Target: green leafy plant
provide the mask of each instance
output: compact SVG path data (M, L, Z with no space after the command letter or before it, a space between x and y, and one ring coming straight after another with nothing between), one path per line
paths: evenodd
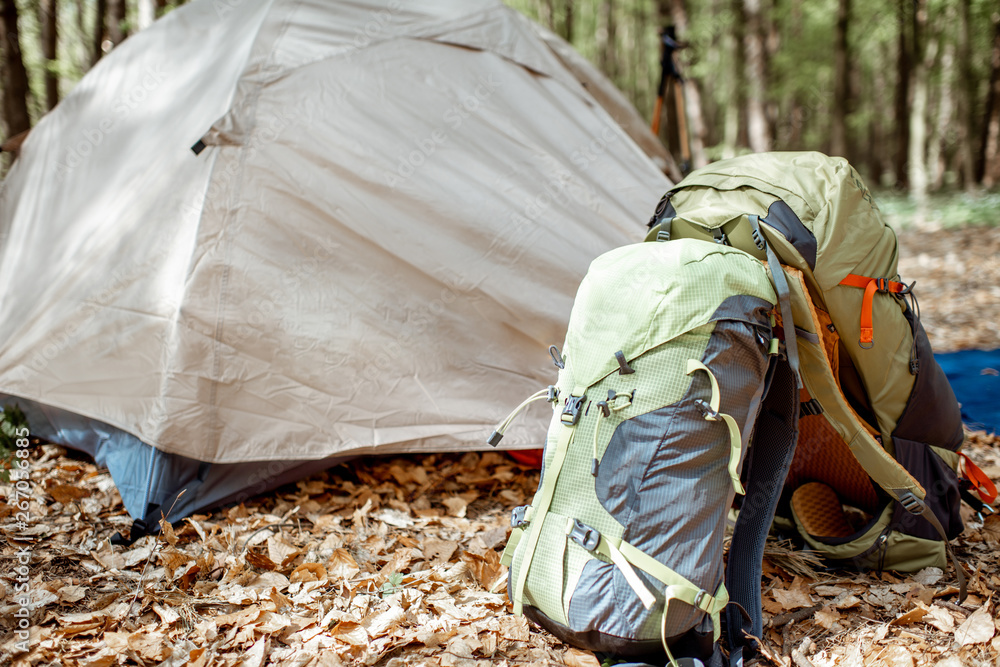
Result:
M9 482L11 463L17 448L18 431L28 426L26 417L18 405L7 405L0 414L0 465L2 469L0 473L0 479L5 482Z
M398 572L394 572L389 575L387 580L381 585L381 594L383 598L387 597L403 589L403 585L404 575Z

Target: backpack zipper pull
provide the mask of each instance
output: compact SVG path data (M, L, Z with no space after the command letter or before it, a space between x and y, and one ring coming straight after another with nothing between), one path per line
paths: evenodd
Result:
M532 395L515 408L506 418L499 423L486 442L493 447L497 447L503 437L505 432L517 415L533 402L544 399L551 401L558 396L558 390L555 386L550 386L545 389L539 391Z

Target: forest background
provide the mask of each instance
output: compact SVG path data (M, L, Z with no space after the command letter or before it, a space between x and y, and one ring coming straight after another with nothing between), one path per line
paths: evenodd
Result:
M674 58L684 79L682 86L667 86L660 135L679 163L684 161L678 131L678 108L684 108L683 123L690 138L688 168L741 153L774 150L816 150L848 158L874 187L908 196L909 205L922 206L932 193L963 193L964 206L953 213L967 223L971 207L973 221L995 224L1000 195L988 193L1000 187L1000 3L993 0L622 0L506 0L511 5L571 42L617 84L648 120L653 114L661 73L661 29L673 25L681 47ZM2 129L7 148L17 148L17 136L35 124L69 92L86 71L124 39L185 0L0 0ZM680 105L673 96L683 88Z

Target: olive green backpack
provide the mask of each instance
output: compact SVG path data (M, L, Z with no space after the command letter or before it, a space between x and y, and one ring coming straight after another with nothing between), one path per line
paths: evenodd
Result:
M910 286L901 282L897 272L898 243L860 177L845 160L814 153L776 153L751 155L716 163L691 174L664 196L654 213L646 240L655 243L693 237L739 248L774 266L780 262L787 277L787 298L782 298L782 320L794 322L796 346L788 345L790 361L799 368L802 385L798 446L787 477L780 511L793 520L804 541L821 555L860 567L915 571L927 566L946 567L947 541L961 534L960 501L963 497L979 511L995 500L995 491L982 484L974 466L958 451L964 439L959 406L944 374L933 357ZM963 572L956 562L956 573L964 587Z
M649 648L648 637L660 638L671 662L679 664L671 652L719 665L719 652L680 644L716 639L723 624L733 665L762 632L760 570L764 539L775 516L784 517L811 549L828 559L861 568L912 571L928 566L946 567L950 555L963 599L966 576L947 544L962 531L961 499L982 511L994 503L997 490L959 450L964 438L959 406L922 329L912 288L897 276L898 243L861 179L846 161L811 152L750 155L715 163L688 176L662 198L649 224L648 243L683 244L680 255L728 260L731 269L670 275L663 280L675 286L673 299L656 302L656 308L632 312L632 301L642 304L649 280L629 281L627 271L586 278L573 310L559 381L545 395L554 408L540 487L531 506L515 510L513 532L504 560L511 565L510 591L516 608L568 642L631 656ZM607 451L631 451L610 463L624 470L629 456L684 459L683 430L696 450L709 441L687 421L664 420L660 440L641 428L645 414L626 387L648 379L622 381L626 369L656 367L642 356L680 343L681 338L652 339L648 333L675 328L705 310L703 291L728 287L732 269L757 276L754 259L775 291L756 290L756 298L772 303L771 326L760 336L771 354L766 373L736 392L728 385L733 374L710 362L712 385L739 418L733 438L745 441L736 460L745 492L730 545L724 584L713 588L721 570L695 585L675 581L630 544L636 525L658 520L687 547L655 547L661 565L680 569L702 549L706 563L716 562L716 534L683 526L692 519L669 508L636 511L638 490L685 488L679 481L691 471L664 465L652 476L648 467L614 480L603 470ZM668 413L708 390L688 381L678 387ZM704 483L687 496L692 511L718 504ZM667 607L673 596L696 614L682 621ZM727 456L719 444L704 451L717 470ZM593 285L614 283L617 291L595 300ZM613 514L619 497L632 498L628 513ZM663 615L658 634L649 629L651 609ZM712 490L726 507L734 494ZM721 416L700 398L707 419ZM647 587L646 613L637 603ZM619 249L634 262L642 253ZM509 418L490 441L495 446ZM603 568L608 578L586 575ZM592 451L593 480L586 474ZM591 270L607 266L606 255ZM625 342L613 355L614 339ZM634 606L631 618L618 618Z

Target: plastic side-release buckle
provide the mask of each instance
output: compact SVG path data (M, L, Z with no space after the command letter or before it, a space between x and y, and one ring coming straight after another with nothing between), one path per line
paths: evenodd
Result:
M523 506L519 506L512 509L511 514L510 524L512 528L521 528L529 523L529 517L531 506L529 505L525 505Z
M815 398L810 398L812 399L800 403L800 414L806 416L821 415L824 411L821 405Z
M586 393L578 397L570 395L567 400L561 416L561 422L568 426L575 425L578 421L583 404L586 399Z
M588 551L592 551L596 550L600 542L601 537L600 533L596 530L579 521L574 519L569 535L572 540Z
M712 230L713 238L717 244L726 246L731 245L728 240L727 236L724 231L720 228L715 228Z
M908 491L899 498L899 502L909 513L920 516L923 513L924 505L912 492Z
M702 399L696 399L694 403L703 413L704 419L712 421L718 421L720 418L720 413L712 408L708 402Z

